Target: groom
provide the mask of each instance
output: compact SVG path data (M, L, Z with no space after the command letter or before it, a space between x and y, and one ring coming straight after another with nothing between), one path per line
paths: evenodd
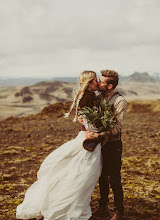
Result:
M102 142L102 152L103 162L102 173L100 179L99 178L100 192L99 208L94 214L93 212L93 217L101 217L105 213L106 215L109 214L108 201L109 203L108 195L109 197L109 185L110 183L114 196L115 213L111 220L120 220L122 217L124 209L123 202L123 191L121 181L121 158L122 150L121 131L122 127L123 127L127 109L127 103L123 96L116 91L115 89L118 84L119 77L116 71L110 70L102 70L98 85L99 87L99 91L101 91L104 98L112 104L114 105L115 114L116 116L117 122L112 130L100 133L100 134L87 131L85 135L87 139L93 139L97 138L99 142Z

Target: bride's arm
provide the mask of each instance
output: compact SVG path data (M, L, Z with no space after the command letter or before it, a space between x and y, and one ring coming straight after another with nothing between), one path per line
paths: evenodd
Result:
M87 90L81 99L79 103L79 107L81 108L86 106L92 108L94 105L95 100L96 102L96 97L94 92L88 91ZM78 119L79 122L84 125L85 129L93 132L97 132L97 130L94 125L88 123L87 119L85 117L79 116Z
M98 132L98 129L92 124L88 123L87 119L84 117L83 118L83 124L86 130L89 131L96 133Z

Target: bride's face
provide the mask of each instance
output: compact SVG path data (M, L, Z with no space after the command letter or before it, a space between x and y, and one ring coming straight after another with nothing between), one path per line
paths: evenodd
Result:
M91 90L96 91L97 89L98 84L96 75L93 80L90 82L89 87Z

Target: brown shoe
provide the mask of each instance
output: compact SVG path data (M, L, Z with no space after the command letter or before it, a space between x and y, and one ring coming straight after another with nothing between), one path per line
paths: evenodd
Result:
M115 215L109 220L121 220L122 218L122 214L118 211L116 211Z
M102 206L101 208L101 206L93 213L92 217L95 219L101 218L105 217L110 216L110 212L107 204L106 206Z

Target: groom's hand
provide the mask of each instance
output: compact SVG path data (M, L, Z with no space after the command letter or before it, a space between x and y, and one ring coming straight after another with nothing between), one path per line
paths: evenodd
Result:
M98 139L98 133L95 133L90 131L86 131L85 133L85 137L88 139Z

